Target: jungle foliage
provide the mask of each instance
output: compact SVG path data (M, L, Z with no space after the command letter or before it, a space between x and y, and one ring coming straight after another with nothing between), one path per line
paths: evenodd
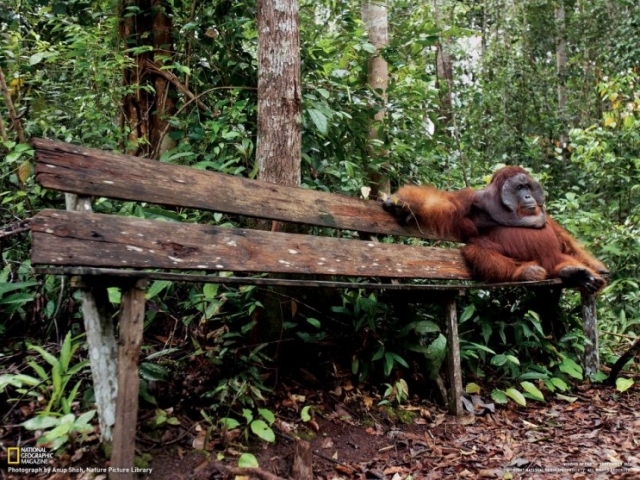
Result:
M608 265L613 275L599 303L603 361L611 361L640 330L640 78L640 8L635 0L564 0L565 20L559 25L557 0L440 1L444 13L438 21L426 2L389 1L390 45L383 50L391 72L385 118L376 126L384 132L372 162L367 134L380 102L366 84L367 62L373 50L360 17L359 2L349 0L300 1L303 110L302 187L359 196L368 182L364 172L380 170L396 185L410 181L452 188L482 185L497 165L521 164L541 180L549 195L548 211ZM254 287L178 285L157 281L148 290L147 336L141 369L144 399L165 408L189 398L226 418L230 410L250 413L235 416L253 426L249 414L260 406L289 358L311 353L302 366L316 365L315 375L330 375L336 365L348 365L355 383L374 379L381 387L381 401L406 401L408 390L422 383L409 373L416 364L427 379L437 375L445 346L434 309L398 310L366 291L344 292L325 309L299 298L277 297L286 312L277 328L261 325L263 305ZM0 65L25 138L20 138L5 103L1 104L0 225L15 228L43 207L64 207L62 198L35 185L31 169L30 137L46 137L97 148L121 150L129 148L126 122L122 121L122 98L153 87L123 84L123 71L131 66L136 54L118 36L118 15L138 14L130 1L121 6L115 0L7 0L0 14ZM207 1L170 1L163 6L171 13L174 44L163 65L192 95L174 89L175 112L167 119L172 146L158 160L255 178L257 32L255 2ZM474 377L507 383L536 381L547 392L564 391L569 381L582 375L578 365L583 341L576 314L580 305L573 293L562 296L561 326L544 326L530 296L520 291L478 292L469 298L460 321L464 370ZM77 294L59 277L35 277L30 273L28 233L0 237L0 333L5 339L2 356L23 355L44 383L51 376L37 364L54 365L46 350L50 341L72 348L67 332L82 333ZM96 199L95 209L143 217L233 225L246 220L227 216ZM453 81L449 84L436 77L435 51L441 41L454 60ZM46 411L59 405L61 413L72 414L65 400L90 399L90 393L76 396L78 386L68 397L64 388L45 399ZM556 60L557 37L566 38L568 64L559 77ZM28 381L4 378L5 396L15 398L16 390L28 391ZM567 90L567 105L558 106L558 82ZM443 93L451 97L454 112L443 115ZM537 398L538 393L527 384L528 398ZM112 302L118 304L118 291L110 291Z

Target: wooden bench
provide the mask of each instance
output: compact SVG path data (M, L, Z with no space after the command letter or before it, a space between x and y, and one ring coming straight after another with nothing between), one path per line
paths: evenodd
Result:
M150 279L192 282L321 288L351 288L410 293L414 301L443 303L448 351L447 357L449 409L452 414L461 415L462 387L457 327L456 298L469 289L515 286L561 287L560 280L488 285L474 282L458 249L386 243L358 238L364 234L405 237L434 238L428 233L411 226L400 226L377 202L262 182L37 138L33 143L36 153L36 179L41 186L83 197L101 197L184 208L190 208L333 229L342 232L341 238L155 220L92 213L88 200L81 204L81 211L43 210L32 219L33 247L31 259L37 273L72 276L86 294L83 310L85 317L99 317L86 327L97 391L108 390L97 402L103 430L108 431L114 422L112 467L131 467L133 459L138 393L138 357L142 339L145 308L144 285ZM119 325L117 388L115 384L115 341L109 319L100 316L100 294L106 286L119 286L122 290ZM583 294L583 318L588 340L584 364L588 374L598 369L597 337L594 296ZM115 414L108 415L111 400L116 391ZM266 273L279 274L274 277L249 275ZM234 272L234 276L219 275L220 272Z

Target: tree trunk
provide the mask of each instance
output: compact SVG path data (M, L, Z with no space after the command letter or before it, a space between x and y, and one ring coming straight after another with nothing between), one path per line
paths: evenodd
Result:
M436 73L437 83L440 94L440 115L442 122L446 129L450 131L455 142L458 153L459 165L463 175L463 179L466 187L470 186L467 174L464 154L461 147L460 134L456 116L453 105L453 58L451 52L451 46L452 40L450 37L445 39L441 38L438 42L436 56ZM444 23L441 0L434 0L434 8L436 25L442 29Z
M556 29L557 33L556 42L556 59L558 80L557 85L558 116L562 125L560 140L564 149L568 140L567 95L566 81L567 77L567 51L565 15L565 11L564 2L561 0L555 11Z
M258 125L256 155L259 168L259 180L293 186L300 185L301 169L301 98L300 75L299 9L297 0L258 0Z
M17 136L20 143L26 143L26 139L20 118L19 119L14 107L13 102L10 95L8 86L3 72L0 67L0 89L3 95L9 115L13 126ZM3 132L3 137L6 137L6 132Z
M264 181L291 186L299 186L301 178L301 114L302 110L300 68L299 10L298 0L258 0L257 7L258 31L258 84L256 160L259 168L258 178ZM265 291L259 297L264 307L262 311L263 318L258 323L253 333L261 338L270 340L280 338L283 323L292 315L280 296L288 293L293 299L299 292L275 288L275 295ZM292 224L285 224L275 221L270 223L259 222L259 227L276 231L293 231L296 227Z
M453 105L452 98L453 63L451 54L448 47L450 40L441 38L437 45L436 60L436 76L440 93L441 115L444 124L449 125L452 120ZM443 28L443 15L441 7L438 0L434 0L434 7L435 19L437 27Z
M129 54L133 61L133 65L125 69L123 76L124 85L131 87L131 92L123 99L123 126L128 132L128 143L124 149L129 153L134 155L157 158L165 151L175 146L167 135L169 130L167 118L175 112L175 103L172 84L167 81L166 77L160 74L160 69L171 56L173 42L171 13L169 4L160 0L121 0L120 9L120 35L127 49L136 49Z
M380 159L385 156L385 152L376 147L376 141L383 139L383 122L386 111L385 105L387 100L386 91L388 84L388 68L387 63L381 55L379 51L389 43L388 34L388 27L387 4L386 0L363 0L361 8L362 19L368 31L369 41L375 48L375 52L368 62L368 84L373 91L377 100L376 111L369 129L369 154L372 164L368 173L371 189L370 198L377 198L380 192L390 193L390 185L389 180L384 171L383 165L372 165L379 164Z

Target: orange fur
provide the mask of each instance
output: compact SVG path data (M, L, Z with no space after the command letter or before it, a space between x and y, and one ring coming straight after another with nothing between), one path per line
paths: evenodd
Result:
M474 189L466 189L453 192L443 191L431 186L415 186L409 185L400 188L396 194L402 202L406 204L410 214L422 229L434 232L444 238L452 238L463 241L477 235L477 230L472 221L468 218L475 193Z
M435 187L404 186L383 205L387 210L408 220L415 220L421 228L434 232L445 238L454 238L468 244L461 250L476 278L491 282L540 280L559 277L592 292L600 289L606 284L600 275L608 272L607 268L583 249L573 237L544 212L544 195L538 183L521 167L505 167L495 173L489 186L483 190L465 189L451 192L439 190ZM503 185L513 177L507 189L522 181L525 185L531 182L537 204L532 206L531 195L510 212L504 201ZM512 203L515 196L509 196Z

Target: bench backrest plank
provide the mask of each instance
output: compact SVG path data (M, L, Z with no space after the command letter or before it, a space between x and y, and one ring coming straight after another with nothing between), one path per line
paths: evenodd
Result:
M384 212L377 201L360 199L318 191L285 186L150 160L127 155L80 147L52 140L36 139L32 142L36 151L36 175L38 183L47 188L78 194L191 208L241 215L259 218L380 234L408 236L434 239L439 237L430 232L421 230L415 226L401 226L390 214Z
M391 244L350 239L241 229L224 228L208 225L168 222L110 215L54 210L44 210L32 219L33 246L32 261L34 265L62 265L96 267L161 268L183 270L216 270L240 272L258 272L404 278L449 279L471 279L459 250Z

